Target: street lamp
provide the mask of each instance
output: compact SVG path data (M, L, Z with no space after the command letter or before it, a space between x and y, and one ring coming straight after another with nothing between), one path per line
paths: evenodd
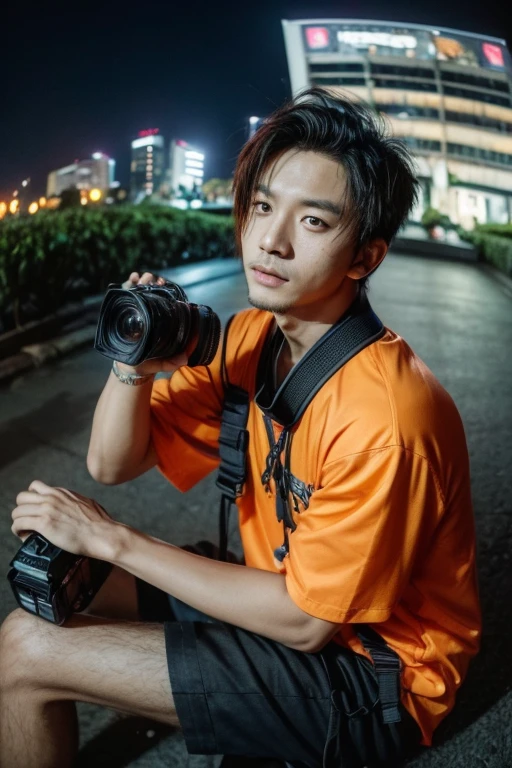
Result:
M38 203L34 201L28 207L28 213L33 215L34 214L38 211L39 207Z
M89 199L93 202L97 202L101 199L102 195L102 191L100 189L94 188L90 190L89 195Z
M9 207L9 209L10 213L14 215L18 212L19 206L19 201L18 199L14 199L10 202Z
M0 219L4 218L5 215L7 211L7 204L4 202L0 202Z
M249 119L249 140L253 136L257 129L258 125L260 121L260 117L256 116L250 116Z

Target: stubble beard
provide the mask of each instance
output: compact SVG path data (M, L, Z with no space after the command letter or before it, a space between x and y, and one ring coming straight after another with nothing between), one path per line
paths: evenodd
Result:
M284 315L290 312L292 308L291 305L281 305L273 304L259 300L254 300L249 293L248 296L248 301L254 308L265 311L275 314L280 314Z

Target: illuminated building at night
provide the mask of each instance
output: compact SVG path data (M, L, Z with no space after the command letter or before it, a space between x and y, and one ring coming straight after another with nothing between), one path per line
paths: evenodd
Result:
M132 201L139 202L145 197L159 191L164 178L165 168L164 139L157 129L146 129L139 132L138 138L131 142L130 192Z
M97 188L105 192L114 185L115 173L115 160L100 152L95 152L90 159L79 161L51 172L48 176L47 183L47 197L58 196L66 189L73 188L88 190Z
M193 192L201 188L204 178L204 153L193 147L183 140L175 140L170 144L169 159L169 186L173 195L178 196L180 192Z
M293 94L312 85L324 86L343 95L364 100L385 115L393 133L404 141L415 155L421 184L421 200L412 218L419 219L424 208L430 205L448 215L454 223L470 228L477 222L509 222L512 218L512 100L511 93L512 61L504 40L459 31L394 22L330 19L330 20L282 21L291 83Z

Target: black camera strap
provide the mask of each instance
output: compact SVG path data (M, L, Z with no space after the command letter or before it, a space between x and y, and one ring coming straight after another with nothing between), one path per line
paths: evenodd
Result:
M282 331L277 327L261 358L257 376L258 382L258 389L255 401L264 414L287 429L291 429L300 418L315 395L331 377L335 373L364 348L380 338L386 331L366 298L356 300L342 317L321 337L292 369L275 393L273 383L269 372L276 353L283 341Z
M294 531L296 527L290 505L290 498L295 512L300 512L299 502L307 509L312 489L294 478L290 470L291 442L297 423L311 401L326 382L354 356L384 335L386 329L373 311L367 298L356 300L338 322L333 325L292 369L276 391L270 372L284 338L280 329L276 327L266 339L258 367L256 403L262 411L270 447L261 481L268 489L271 477L275 482L276 511L277 519L283 523L284 542L274 553L281 562L289 551L289 531ZM250 436L246 428L249 411L249 397L247 392L229 382L226 363L226 346L231 318L226 328L223 344L221 369L225 395L219 440L220 466L216 484L222 491L220 515L220 560L227 560L229 515L232 504L243 493L246 471L246 454ZM384 723L400 722L401 718L399 710L400 692L400 658L375 631L365 625L355 625L362 644L373 659L378 681ZM283 426L279 438L275 439L272 420ZM284 452L284 467L280 460Z

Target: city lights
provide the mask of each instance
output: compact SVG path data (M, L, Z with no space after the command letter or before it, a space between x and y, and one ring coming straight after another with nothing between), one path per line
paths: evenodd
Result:
M38 203L34 201L28 206L28 213L32 215L36 213L38 211L39 207Z
M157 135L159 133L159 129L157 128L153 128L155 129L147 129L139 131L138 136L141 138L145 138L145 137Z
M18 212L19 206L19 201L18 199L14 199L10 202L9 207L9 209L10 213L14 215Z
M39 207L41 208L46 207L47 201L46 196L45 198L44 196L39 198Z
M7 211L7 204L4 202L0 202L0 219L2 219L5 215Z
M260 125L262 121L262 118L258 116L249 116L249 132L248 137L251 138L254 134Z
M185 151L185 157L189 159L196 160L204 160L204 154L194 151Z
M98 202L102 197L102 193L100 189L94 188L89 191L89 199L93 202Z

